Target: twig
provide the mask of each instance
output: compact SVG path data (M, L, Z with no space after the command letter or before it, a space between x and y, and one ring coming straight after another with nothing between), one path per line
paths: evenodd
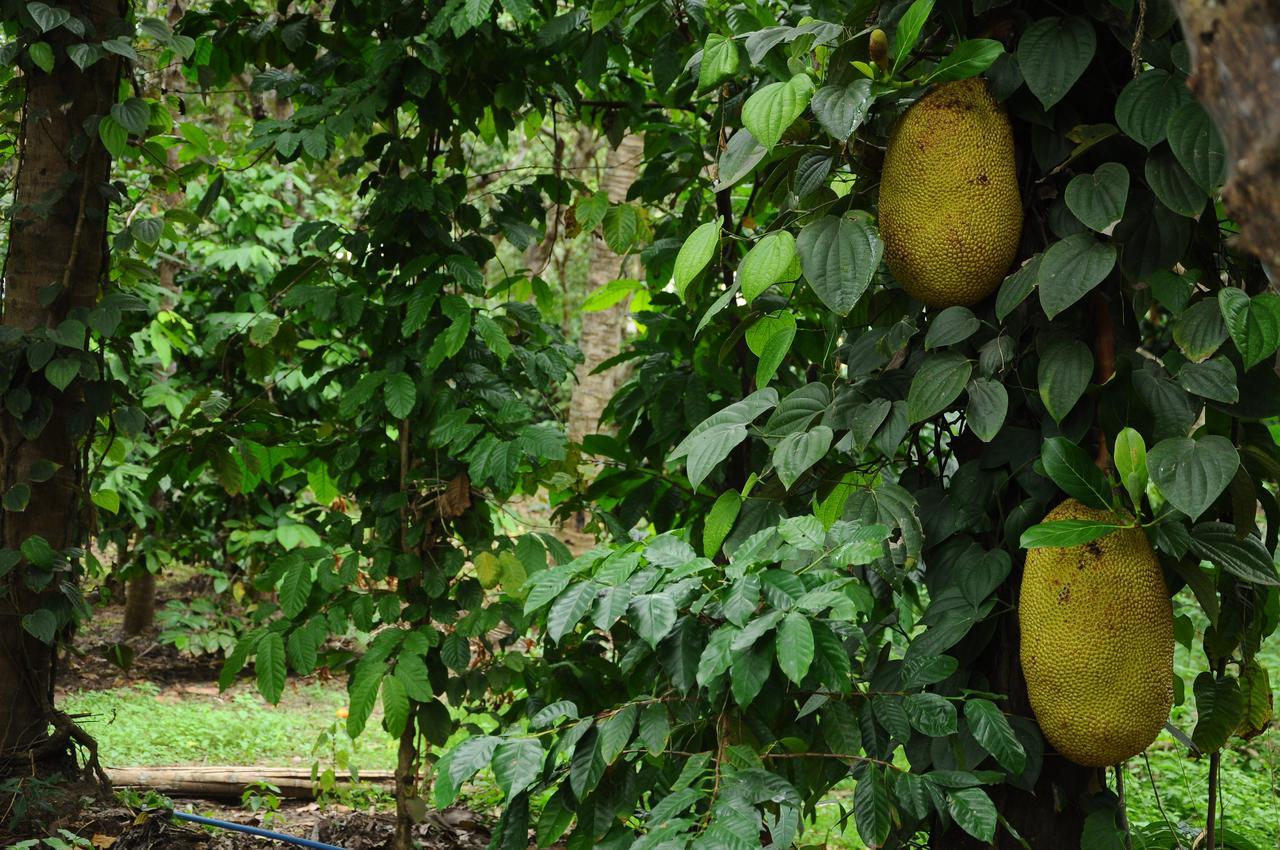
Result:
M1114 766L1116 792L1119 804L1118 809L1119 825L1124 834L1124 842L1126 850L1132 850L1132 839L1128 817L1124 782L1123 763L1119 763Z

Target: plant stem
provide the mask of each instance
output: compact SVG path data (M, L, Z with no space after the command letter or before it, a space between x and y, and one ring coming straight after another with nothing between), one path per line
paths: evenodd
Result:
M1115 788L1119 803L1118 810L1120 828L1124 834L1124 842L1126 850L1132 850L1132 839L1127 812L1127 806L1124 782L1123 763L1119 763L1114 766Z

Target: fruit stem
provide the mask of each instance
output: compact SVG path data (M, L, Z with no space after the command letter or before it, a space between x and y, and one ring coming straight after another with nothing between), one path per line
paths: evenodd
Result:
M1096 366L1095 381L1100 387L1112 378L1115 371L1115 354L1116 350L1115 329L1108 302L1101 289L1097 288L1093 292L1091 298L1095 339L1094 354ZM1111 465L1111 457L1106 433L1099 420L1098 425L1099 440L1095 458L1095 465L1105 472ZM1096 412L1100 413L1100 403Z

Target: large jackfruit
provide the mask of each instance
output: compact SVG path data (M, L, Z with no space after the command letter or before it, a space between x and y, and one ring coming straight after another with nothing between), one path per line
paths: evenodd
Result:
M1021 662L1032 707L1045 737L1066 757L1085 766L1110 766L1143 751L1155 738L1168 718L1173 699L1173 634L1172 607L1157 559L1141 527L1122 528L1100 539L1073 547L1031 549L1027 555L1020 596ZM1045 521L1076 519L1116 522L1116 516L1069 499L1047 514Z
M879 198L879 223L889 270L910 295L930 306L970 305L982 299L1001 282L1015 256L1023 221L1009 121L1002 107L994 100L984 79L975 78L941 84L931 89L904 114L892 132L883 166Z

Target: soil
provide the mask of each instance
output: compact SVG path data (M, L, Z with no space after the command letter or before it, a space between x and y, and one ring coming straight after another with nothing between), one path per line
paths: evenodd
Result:
M99 805L86 808L78 816L63 823L61 827L87 839L99 850L260 850L295 846L262 837L180 821L167 817L164 810L138 811L124 807ZM204 816L257 827L328 844L348 850L389 850L393 827L393 814L361 811L334 804L323 808L314 803L285 803L264 823L261 816L247 817L242 809L221 808L204 801L174 800L176 810L193 810ZM422 850L482 850L490 840L489 830L467 809L454 808L428 813L426 820L417 826L415 837Z

